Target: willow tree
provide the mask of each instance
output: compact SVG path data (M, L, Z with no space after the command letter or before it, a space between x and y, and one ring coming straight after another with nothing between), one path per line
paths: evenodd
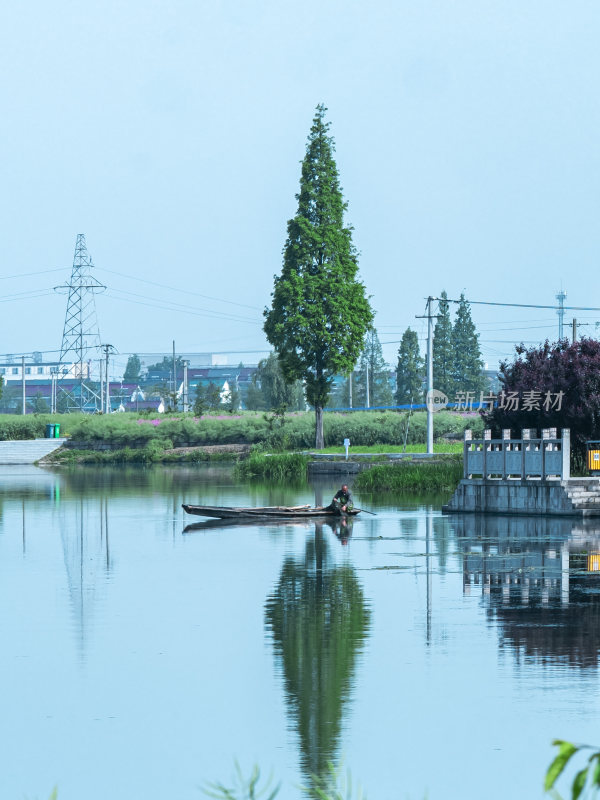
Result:
M323 413L335 374L350 374L360 354L365 335L374 317L362 283L358 278L357 254L352 241L352 227L343 224L347 205L344 201L334 158L335 146L325 119L326 108L319 104L312 124L302 165L297 214L288 222L282 273L274 278L271 309L266 309L264 329L268 340L276 350L284 376L289 383L299 379L304 382L307 400L315 409L317 449L324 446Z

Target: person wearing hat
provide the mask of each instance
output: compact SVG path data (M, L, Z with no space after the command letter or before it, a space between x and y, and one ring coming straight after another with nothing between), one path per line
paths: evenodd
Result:
M329 507L333 510L337 510L339 513L351 511L353 507L353 503L352 496L347 484L343 484L341 488L334 496L332 501Z

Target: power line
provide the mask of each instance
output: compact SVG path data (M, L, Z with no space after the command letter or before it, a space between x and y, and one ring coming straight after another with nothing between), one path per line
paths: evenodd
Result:
M21 273L14 275L4 276L0 276L0 280L5 280L19 278L51 273L60 272L64 272L64 268L57 268L53 269L32 272L26 273Z
M507 307L529 308L544 309L550 309L556 311L558 307L554 305L526 304L516 303L504 303L492 301L479 301L463 298L463 300L448 299L447 302L452 303L459 304L464 301L471 305L481 305ZM567 306L566 305L561 307L565 310L600 311L600 307L589 307ZM438 301L442 298L433 298Z
M126 273L115 271L102 267L101 269L107 272L127 278L131 280L138 281L159 287L186 294L187 295L193 295L216 301L254 310L261 311L263 310L254 306L203 294L198 292L180 288L141 278L129 275Z
M17 293L12 295L7 295L2 298L0 302L10 302L22 300L27 299L35 299L39 297L46 296L54 293L53 289L49 289L39 290L30 290L26 292Z
M207 309L198 309L184 304L176 303L172 301L164 301L154 298L117 289L109 289L106 293L106 295L115 299L135 304L172 312L190 314L196 316L204 317L208 316L217 319L223 319L248 324L261 324L259 321ZM131 299L131 297L140 297L149 302ZM126 297L119 296L119 294L130 295Z

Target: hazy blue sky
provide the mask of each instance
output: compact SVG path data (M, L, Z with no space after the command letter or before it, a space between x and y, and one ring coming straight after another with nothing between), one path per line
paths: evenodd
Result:
M361 265L388 360L394 359L399 337L408 324L423 332L424 297L446 288L452 298L464 290L470 299L550 304L562 283L572 305L600 305L596 295L599 248L600 6L595 2L502 1L286 2L97 1L5 3L0 19L1 277L60 267L64 271L1 281L2 352L59 349L66 298L48 294L18 300L8 295L53 287L69 277L76 234L83 231L100 277L111 289L97 301L101 337L123 352L169 350L172 338L186 351L265 349L261 312L269 300L274 272L279 273L287 221L294 213L301 157L316 104L325 102L337 145L337 159ZM554 311L473 307L486 359L492 366L516 338L531 341L557 334ZM249 308L208 300L192 292L246 304ZM582 322L593 323L600 314L577 312ZM162 283L182 291L164 289L141 280Z

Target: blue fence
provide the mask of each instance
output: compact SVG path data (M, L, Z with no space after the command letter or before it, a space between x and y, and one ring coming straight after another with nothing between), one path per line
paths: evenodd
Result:
M427 407L425 403L419 404L407 405L383 406L358 407L336 408L325 408L323 412L328 412L332 413L339 412L366 411L380 411L389 410L398 411L411 410L415 411L422 410L426 410ZM483 408L489 410L489 403L474 402L469 405L468 409L457 403L447 403L442 410L452 410L458 408L465 413L472 411L477 411Z

